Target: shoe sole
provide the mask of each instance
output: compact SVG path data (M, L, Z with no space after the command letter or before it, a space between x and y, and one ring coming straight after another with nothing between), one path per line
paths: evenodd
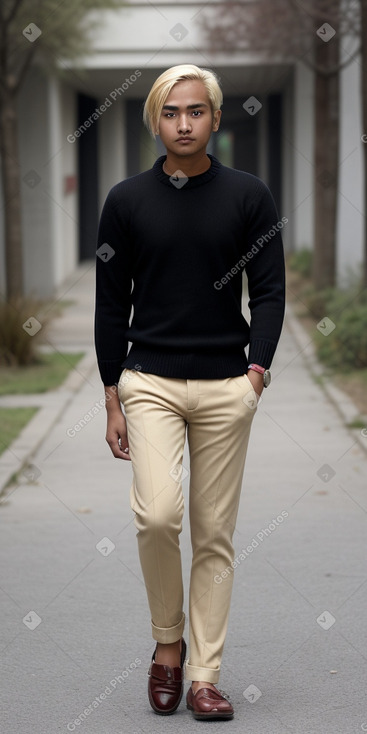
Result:
M205 719L209 720L216 719L231 719L234 717L234 713L218 712L212 712L204 713L206 712L200 713L195 711L192 706L186 704L187 709L188 709L192 712L194 719L201 720Z

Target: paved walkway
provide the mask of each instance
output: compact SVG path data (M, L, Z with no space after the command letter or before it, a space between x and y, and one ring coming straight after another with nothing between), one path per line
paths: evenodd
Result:
M183 701L173 717L157 717L150 708L146 693L148 664L154 649L129 497L131 464L114 460L105 441L105 412L99 403L104 393L92 355L93 269L85 265L66 297L77 301L54 326L48 340L56 347L88 348L89 368L76 373L79 387L58 392L62 407L32 459L32 467L0 500L1 544L0 567L2 732L6 734L55 734L76 731L91 734L141 734L196 731L210 725L193 720ZM236 714L231 722L210 722L211 732L227 730L239 734L352 734L367 730L367 675L366 454L354 433L346 429L338 409L310 375L304 357L307 338L289 315L272 369L273 383L262 399L254 421L234 542L239 563L236 567L230 620L219 686L230 694ZM186 589L185 612L191 559L187 508L181 542ZM188 477L184 481L184 496L188 499ZM90 410L95 416L87 422L83 418ZM335 399L348 402L339 392ZM55 392L49 402L56 405Z

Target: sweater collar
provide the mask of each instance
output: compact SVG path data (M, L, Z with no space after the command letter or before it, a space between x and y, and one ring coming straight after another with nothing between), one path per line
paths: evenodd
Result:
M177 185L176 188L182 188L189 189L205 184L214 178L219 172L222 166L219 160L210 154L207 154L211 162L211 165L208 170L201 174L189 177L187 181L182 185ZM153 170L156 176L162 183L171 187L175 186L175 182L171 181L171 177L163 171L163 164L166 159L166 154L157 159L153 166Z

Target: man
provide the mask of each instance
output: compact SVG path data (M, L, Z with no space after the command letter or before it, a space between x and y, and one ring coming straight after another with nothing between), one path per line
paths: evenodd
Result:
M185 621L179 540L184 512L181 479L188 473L182 462L186 431L190 455L190 527L193 552L189 596L189 653L184 676L192 681L185 701L196 719L233 718L233 706L217 687L229 613L233 573L224 573L234 559L233 539L250 428L262 390L270 382L269 368L280 336L284 313L284 257L277 211L268 187L257 177L224 166L206 150L211 134L220 128L222 94L215 73L190 64L170 68L157 78L145 102L144 120L153 136L159 135L167 151L150 170L116 184L108 194L100 220L97 255L95 337L99 370L105 387L107 416L107 441L115 457L132 461L133 475L130 497L136 527L140 559L150 607L152 634L157 643L149 669L148 698L156 714L173 714L182 698L186 645L183 635ZM250 327L241 313L242 270L248 275Z

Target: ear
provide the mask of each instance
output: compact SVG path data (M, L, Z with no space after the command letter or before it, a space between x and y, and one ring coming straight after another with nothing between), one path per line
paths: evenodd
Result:
M216 132L219 128L222 111L221 110L217 110L214 112L213 119L213 124L212 128L213 132Z

